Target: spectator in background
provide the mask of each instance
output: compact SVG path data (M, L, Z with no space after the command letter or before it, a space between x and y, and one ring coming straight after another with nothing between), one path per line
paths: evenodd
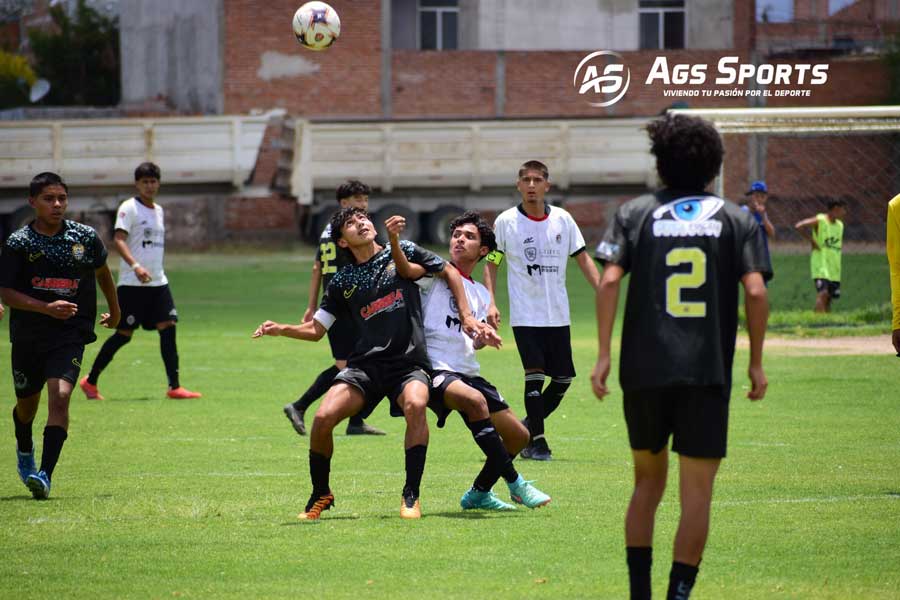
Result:
M748 196L748 201L741 209L748 211L752 214L759 226L761 236L767 256L770 256L769 249L769 241L775 239L775 229L767 215L766 207L768 195L768 191L766 183L761 180L753 182L745 195Z
M900 195L896 195L888 204L887 227L887 242L886 247L890 270L892 315L892 342L898 357L900 357Z

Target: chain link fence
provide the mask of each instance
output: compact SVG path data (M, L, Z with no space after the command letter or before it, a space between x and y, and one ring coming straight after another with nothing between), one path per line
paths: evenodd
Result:
M719 194L741 204L752 181L765 180L769 190L767 209L770 219L776 227L776 243L782 245L802 242L792 226L798 221L824 211L829 199L841 199L847 202L847 215L845 219L845 244L852 246L884 245L887 202L900 192L900 107L849 107L843 108L679 110L675 112L700 116L713 122L722 135L726 151L722 172L717 182Z

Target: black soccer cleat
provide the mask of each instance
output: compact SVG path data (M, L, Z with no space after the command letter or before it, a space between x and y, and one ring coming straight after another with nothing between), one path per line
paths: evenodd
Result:
M304 420L304 414L293 406L293 404L286 404L283 410L286 416L291 422L294 429L298 435L305 436L307 432L306 432Z

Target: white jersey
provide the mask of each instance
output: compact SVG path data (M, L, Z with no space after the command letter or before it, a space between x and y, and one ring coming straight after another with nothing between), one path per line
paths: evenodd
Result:
M419 282L421 288L425 338L428 355L435 370L443 370L455 372L468 376L479 376L480 367L475 355L476 351L472 339L462 331L457 303L445 281L432 278L422 278ZM486 320L490 299L489 291L481 284L463 276L463 282L467 300L475 318L482 323Z
M568 258L584 251L585 242L577 225L569 213L561 208L547 205L543 219L529 218L520 204L503 212L496 219L494 226L498 250L504 254L504 259L507 263L507 277L510 307L510 326L555 327L571 325L566 284L566 270Z
M130 266L120 257L118 286L135 286L150 287L167 285L167 280L163 267L165 233L164 210L158 203L154 203L154 208L149 208L136 198L130 198L122 203L118 210L114 229L124 231L128 234L127 243L131 254L138 263L148 270L152 279L146 284L141 283Z

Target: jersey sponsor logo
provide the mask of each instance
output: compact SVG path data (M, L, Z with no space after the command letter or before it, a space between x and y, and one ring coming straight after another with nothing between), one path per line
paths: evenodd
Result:
M711 196L697 196L680 198L661 206L654 211L653 236L658 237L720 237L722 229L722 221L710 220L724 205L724 200Z
M17 370L13 370L14 384L15 389L20 390L24 389L28 386L28 381L26 375L22 372Z
M555 265L549 266L537 264L530 264L526 266L527 272L529 276L538 275L543 275L544 273L553 274L559 274L559 267Z
M77 292L80 283L80 279L57 278L50 278L34 277L31 282L34 290L50 291L62 296L74 296Z
M355 292L357 288L357 285L353 285L353 287L343 291L343 295L345 299L350 299Z
M402 290L395 290L382 297L371 302L360 310L360 314L365 321L377 315L386 312L391 312L405 306L404 296Z
M35 253L29 253L28 256L28 261L30 262L34 262L44 255L43 251L39 251Z
M82 260L85 254L85 247L81 244L77 243L72 246L72 254L76 260Z

